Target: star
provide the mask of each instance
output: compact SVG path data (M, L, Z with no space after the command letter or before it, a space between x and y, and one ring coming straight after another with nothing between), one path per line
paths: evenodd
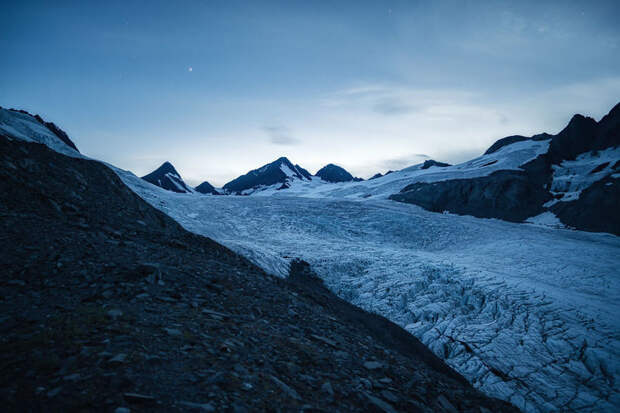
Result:
M191 68L190 66L188 69L189 72L192 72L193 70L192 66Z

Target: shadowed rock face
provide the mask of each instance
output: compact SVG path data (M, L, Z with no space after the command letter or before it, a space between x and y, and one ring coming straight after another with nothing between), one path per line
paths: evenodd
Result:
M431 183L415 183L404 188L401 193L392 195L390 199L402 202L414 203L428 210L435 212L447 211L459 214L487 218L498 218L515 222L519 222L531 216L537 215L543 211L542 204L552 198L542 186L533 184L525 172L517 171L498 171L490 175L474 179L462 179Z
M429 210L439 212L446 211L479 217L496 218L519 222L548 210L552 211L564 224L581 230L608 232L620 235L620 198L617 180L610 171L607 177L593 184L581 193L577 201L557 202L548 209L543 205L553 198L550 189L553 176L553 167L582 154L620 146L620 103L597 123L594 119L575 115L564 129L556 135L541 134L528 138L521 136L509 136L498 141L487 150L486 154L494 153L504 146L529 139L536 140L551 139L548 152L520 167L523 171L498 171L487 176L469 179L450 180L432 183L415 183L403 188L399 194L392 195L389 199L415 204ZM600 165L599 169L605 169L608 165Z
M550 210L560 219L562 223L571 227L594 232L607 232L620 235L620 214L618 213L620 205L620 180L608 177L593 184L581 193L577 200L566 202L560 202L552 206Z
M171 191L181 193L192 193L191 189L186 185L179 174L170 162L164 162L161 166L151 173L143 177L144 180L162 188Z
M220 195L220 194L209 182L205 181L199 185L195 188L196 191L200 193L207 194Z
M319 177L323 180L329 182L346 182L353 181L354 177L347 171L343 168L333 164L328 164L319 170L315 175Z
M63 156L40 144L12 141L0 137L0 261L4 264L0 276L0 367L0 394L6 411L112 411L121 406L137 411L235 411L265 411L277 406L291 412L310 407L326 411L480 411L480 406L491 411L517 411L511 405L483 396L412 337L382 317L370 315L336 298L313 277L306 265L293 264L290 281L270 276L240 256L209 239L189 233L164 213L156 210L127 188L114 172L99 162Z
M265 165L260 168L251 171L246 174L239 177L224 185L222 189L232 193L240 193L246 190L253 189L263 186L270 186L278 183L286 186L288 179L312 180L311 176L308 171L298 165L294 165L285 157L281 157L275 161Z

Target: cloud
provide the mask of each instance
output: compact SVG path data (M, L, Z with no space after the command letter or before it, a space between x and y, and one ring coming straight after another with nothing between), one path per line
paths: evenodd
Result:
M399 115L409 113L415 110L413 106L404 102L404 101L399 98L389 97L379 99L373 104L372 109L376 112L385 115Z
M423 154L409 154L401 156L392 158L384 159L378 162L377 165L379 169L395 170L399 170L422 162L426 159L430 159L430 156Z
M268 136L271 143L278 145L289 146L298 145L300 142L300 140L292 136L289 129L283 126L264 126L262 129Z

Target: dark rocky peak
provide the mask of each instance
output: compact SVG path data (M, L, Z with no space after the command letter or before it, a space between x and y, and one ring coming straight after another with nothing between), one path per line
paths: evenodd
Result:
M597 142L598 126L597 122L592 118L577 114L572 117L572 118L567 126L559 133L553 137L549 151L549 156L551 163L558 164L565 160L571 160L581 153L596 149L603 149L602 145Z
M284 184L296 179L303 180L312 180L311 176L308 171L298 165L294 165L287 157L280 157L274 161L259 168L249 171L248 173L237 178L224 185L223 188L228 192L237 193L265 186L270 186L276 184ZM283 189L287 188L289 184L285 185Z
M597 143L601 148L615 147L620 145L620 102L613 107L610 112L601 119L598 124L599 127Z
M65 132L52 122L47 122L41 118L38 114L33 115L28 112L24 110L21 110L10 108L9 111L17 112L31 116L35 119L41 124L48 128L51 132L67 145L76 151L79 152L78 148Z
M207 194L220 195L220 194L209 182L205 181L193 189L195 189L198 192L203 194Z
M192 191L184 182L178 172L170 162L166 161L161 166L151 173L142 177L144 180L162 188L170 191L182 193L191 193Z
M153 172L147 176L158 173L163 174L171 173L175 175L180 176L176 169L174 167L170 162L166 161L158 168Z
M440 162L430 159L431 160L426 160L423 164L420 169L429 169L429 168L434 166L437 167L446 167L451 166L450 164L446 163Z
M330 163L319 170L315 175L319 177L323 180L329 182L348 182L356 179L347 171L343 168L336 165Z

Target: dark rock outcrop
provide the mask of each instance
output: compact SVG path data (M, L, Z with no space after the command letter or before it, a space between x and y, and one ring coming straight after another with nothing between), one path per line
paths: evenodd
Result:
M220 195L220 194L209 182L205 181L193 189L197 192L204 194L207 194Z
M327 182L337 183L338 182L349 182L354 180L354 177L347 171L343 168L336 165L330 163L317 171L316 176Z
M192 191L185 183L174 167L170 162L164 162L161 166L151 173L142 177L146 181L167 190L180 193L191 193Z
M260 168L250 171L246 174L239 177L224 185L223 189L231 193L241 193L247 190L256 189L262 186L268 186L276 184L286 184L290 179L311 180L312 178L308 171L298 165L294 165L285 157L281 157L275 161L265 165Z
M289 281L270 276L240 256L209 239L190 233L128 189L113 171L99 162L63 156L39 144L0 138L0 314L0 394L4 411L267 411L275 408L290 411L369 411L378 406L385 411L518 411L507 403L485 397L426 349L419 341L394 324L342 302L314 279L303 265L293 264Z
M454 213L485 218L498 218L515 222L519 222L531 216L539 214L543 211L542 204L551 199L551 195L540 185L533 183L527 173L523 171L498 171L487 176L470 179L460 179L429 183L415 183L407 186L398 194L391 195L390 199L402 202L413 203L433 212L439 212L448 211Z
M550 207L550 210L560 219L562 223L571 227L594 232L607 232L620 235L620 215L618 212L620 209L620 179L609 176L596 182L582 192L577 200L565 202L559 202Z
M587 117L577 114L571 120L567 126L559 133L552 138L548 154L549 160L552 164L559 164L564 160L571 160L581 153L596 149L604 149L599 146L596 138L597 136L598 124L593 118Z
M371 180L376 179L381 177L386 176L394 172L393 170L389 170L384 174L378 173L369 178L369 180Z
M437 167L447 167L451 166L450 164L436 161L431 159L432 160L426 160L423 164L420 169L424 170L434 166Z

